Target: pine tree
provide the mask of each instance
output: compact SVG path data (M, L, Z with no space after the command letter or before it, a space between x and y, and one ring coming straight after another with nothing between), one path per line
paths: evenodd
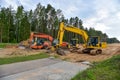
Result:
M26 12L24 16L21 20L21 25L20 32L21 30L20 35L20 41L28 39L30 34L30 24L28 20L27 14Z
M33 17L33 11L31 10L27 13L29 13L28 18L28 20L30 24L30 33L32 31L32 27Z
M16 29L16 38L17 42L20 42L20 34L21 36L20 32L22 32L21 29L21 19L22 19L24 14L22 13L24 12L23 9L24 9L23 6L18 6L16 16L16 23L15 21L16 25L15 23Z

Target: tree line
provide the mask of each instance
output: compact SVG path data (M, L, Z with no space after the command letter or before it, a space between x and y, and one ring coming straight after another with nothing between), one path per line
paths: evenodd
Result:
M59 23L62 21L66 24L72 25L81 29L85 30L88 34L90 36L99 36L104 40L110 43L119 42L116 38L109 38L107 34L100 31L96 30L93 28L86 28L81 24L83 24L82 20L77 17L72 17L69 19L67 19L65 18L63 12L62 14L62 10L58 9L57 10L49 4L48 3L47 7L43 6L39 3L34 10L25 11L23 6L22 5L17 7L17 10L14 10L11 5L7 8L3 7L0 8L0 42L9 43L17 43L24 40L28 39L30 35L30 32L39 32L48 34L52 36L55 38L57 37L57 33L59 28ZM72 37L76 37L80 39L79 42L83 42L81 36L73 33L69 32L66 31L64 36L64 40L67 41L69 41Z

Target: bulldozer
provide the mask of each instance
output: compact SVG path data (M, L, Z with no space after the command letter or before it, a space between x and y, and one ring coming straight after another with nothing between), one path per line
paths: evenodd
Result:
M61 22L59 28L58 34L57 37L58 38L53 41L54 44L51 50L56 50L58 53L59 51L57 51L63 49L62 48L63 41L64 31L68 31L79 35L82 36L83 42L84 40L83 48L80 49L78 47L79 43L78 45L78 39L75 39L71 40L72 44L67 44L66 46L70 49L72 49L73 52L73 49L71 48L74 48L79 49L79 51L83 53L96 54L101 54L102 52L102 48L106 48L107 44L106 42L101 42L100 37L98 36L93 36L89 37L87 33L85 33L87 32L83 30L73 26L67 25L67 26L63 23L65 22Z
M31 32L30 37L28 40L24 41L23 40L20 44L20 46L24 46L26 48L38 49L49 48L51 47L53 39L53 37L49 35L42 33Z

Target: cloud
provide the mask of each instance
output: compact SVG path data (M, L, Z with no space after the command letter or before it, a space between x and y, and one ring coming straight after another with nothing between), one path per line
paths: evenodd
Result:
M37 3L32 0L20 0L21 5L23 5L26 11L27 10L32 10L30 9L34 10L36 7L36 5Z
M117 37L120 41L120 37L119 33L120 27L119 28L120 22L119 23L120 19L120 7L118 2L116 1L118 0L110 0L112 1L106 0L95 0L94 5L92 5L96 7L93 7L95 11L94 11L95 13L91 16L90 16L87 18L83 19L84 22L83 23L84 26L90 28L88 27L93 27L97 30L100 30L108 34L109 37Z
M32 1L34 0L1 0L1 4L0 2L1 7L9 7L11 5L12 6L14 10L16 10L18 6L23 5L25 9L26 10L35 9L37 3L35 2Z
M0 2L1 7L7 7L11 5L13 8L14 9L16 9L18 5L17 6L17 1L15 0L10 0L12 1L8 0L1 0L1 4Z
M91 0L93 1L89 0L0 0L0 5L5 7L9 7L7 6L12 5L14 9L17 9L17 6L21 4L23 5L25 10L35 9L37 4L40 2L43 6L47 6L47 4L50 4L57 9L61 9L66 19L67 18L79 16L78 17L83 20L83 24L84 26L90 28L88 27L93 27L97 30L100 30L108 34L109 37L117 37L120 41L120 32L119 34L120 26L119 28L120 22L120 1L118 0Z
M74 17L76 16L72 13L76 13L77 15L78 8L75 6L73 5L69 7L69 10L68 8L64 9L63 8L63 13L65 16L66 17L67 15L67 18Z
M65 0L59 0L62 1L56 4L59 4L59 7L63 12L66 18L76 17L77 16L81 18L88 16L90 12L92 13L91 10L92 12L92 8L90 9L89 10L90 5L87 5L85 1L85 0L77 0L73 1ZM90 0L86 0L88 3L92 4Z

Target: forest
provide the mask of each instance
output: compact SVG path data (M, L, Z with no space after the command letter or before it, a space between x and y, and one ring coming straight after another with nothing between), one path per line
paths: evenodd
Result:
M103 41L107 41L109 43L115 43L120 41L116 39L118 38L109 38L109 36L101 31L96 30L92 27L88 29L89 28L85 28L82 24L83 24L83 22L80 18L76 17L71 17L70 19L66 19L64 16L64 15L60 9L56 9L49 4L46 7L42 5L39 3L34 10L32 10L26 11L22 5L17 7L17 10L14 10L11 5L7 8L3 7L0 7L0 42L3 43L19 43L20 41L27 40L29 38L30 34L30 32L36 32L45 33L50 35L54 37L52 38L56 38L57 37L57 33L59 28L59 23L63 21L66 25L67 24L77 27L86 31L89 36L100 36L102 40ZM79 41L80 43L83 42L81 36L73 33L69 32L66 31L64 36L64 40L69 42L70 39L75 37L79 38Z

